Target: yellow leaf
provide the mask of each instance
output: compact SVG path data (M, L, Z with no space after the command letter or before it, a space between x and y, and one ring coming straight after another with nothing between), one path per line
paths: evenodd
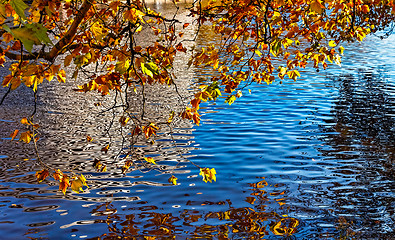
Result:
M168 122L169 125L171 122L172 122L175 115L175 113L173 110L170 114L170 115L167 122Z
M97 41L99 41L103 39L107 34L107 32L103 29L103 25L97 22L95 22L91 27L90 29L94 36Z
M108 152L110 146L108 145L104 147L100 150L106 153Z
M172 185L177 185L177 181L178 177L177 179L176 177L172 175L168 180L168 182L174 184Z
M330 40L332 41L329 41L328 45L331 47L335 47L337 45L334 40Z
M345 48L342 46L340 46L339 48L339 52L342 56L344 52L344 50Z
M82 186L83 186L82 182L79 178L74 180L73 180L71 184L71 188L74 192L79 193L81 191L83 191Z
M125 126L130 119L131 118L123 116L119 119L119 123L120 122L122 126Z
M20 122L23 124L30 125L29 120L28 122L27 118L22 118Z
M32 134L30 131L25 132L21 133L21 135L19 141L25 141L23 142L28 143L30 142L33 135Z
M207 168L200 168L200 172L199 176L200 174L203 178L203 181L207 183L209 180L210 182L210 184L213 180L216 181L216 172L214 168L211 169Z
M147 162L151 163L156 164L155 160L151 157L146 157L148 158L144 158Z

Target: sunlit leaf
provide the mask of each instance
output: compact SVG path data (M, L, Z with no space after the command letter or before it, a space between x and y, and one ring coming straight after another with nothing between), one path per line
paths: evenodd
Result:
M41 182L46 179L49 175L49 171L46 169L42 169L44 170L38 171L36 172L35 177L37 178L38 182Z
M29 120L28 122L27 118L22 118L20 122L23 124L28 125L30 125Z
M119 121L123 127L124 126L128 123L128 121L131 119L128 117L122 116L123 117L120 117Z
M107 153L109 149L109 147L111 146L107 145L101 149L102 152Z
M207 168L200 168L200 171L199 176L200 174L203 178L203 181L207 183L209 180L210 184L213 180L216 181L216 172L214 168L211 169Z
M63 172L61 170L57 169L53 174L54 179L60 181L63 179Z
M150 163L156 164L155 160L151 157L145 157L144 160Z
M92 142L93 140L93 138L92 137L88 135L87 137L86 135L86 139L88 142Z
M63 177L60 181L59 186L59 190L61 190L64 195L66 192L68 187L70 187L69 177L67 175L63 175Z
M311 10L317 13L321 14L325 8L326 7L322 5L320 0L312 0L310 4L310 6Z
M11 141L15 139L15 138L19 132L19 130L15 130L10 136L11 137Z
M173 174L168 180L168 182L174 184L172 185L177 185L177 181L178 177L177 179Z
M31 139L32 139L33 135L30 131L25 132L21 133L19 140L20 141L24 141L26 143L30 143Z
M173 110L170 114L168 119L167 122L169 124L172 122L175 115L175 113Z
M330 40L332 41L329 41L328 45L331 47L336 47L337 44L336 44L334 40Z

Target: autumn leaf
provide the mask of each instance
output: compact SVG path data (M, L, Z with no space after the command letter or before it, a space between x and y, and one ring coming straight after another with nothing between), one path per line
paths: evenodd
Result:
M131 118L123 116L119 119L119 123L120 122L122 126L125 126L130 119Z
M169 124L172 122L175 115L175 113L173 110L170 114L168 119L167 122Z
M337 44L336 44L334 40L332 40L328 42L328 45L331 47L336 47Z
M69 177L67 175L63 175L63 177L60 181L59 186L59 191L60 189L65 196L65 194L66 192L68 187L70 186Z
M10 136L11 137L11 141L14 140L14 139L17 135L19 132L19 130L15 130Z
M63 172L61 170L57 169L53 174L54 179L60 181L63 179Z
M28 125L30 125L29 120L28 122L27 118L22 118L20 122L23 124Z
M92 137L88 135L87 137L86 135L86 139L88 142L92 142L93 140L93 138Z
M33 133L32 135L31 131L29 131L21 133L19 140L20 141L24 141L26 143L30 143L32 136L33 138Z
M82 187L84 186L88 187L87 183L86 185L86 180L84 176L81 174L79 177L75 177L73 181L71 183L71 188L74 192L79 193L81 191L83 191Z
M126 172L130 167L133 163L133 161L131 160L127 160L124 164L121 169L122 169L122 173L125 174Z
M107 168L105 164L102 164L100 160L96 159L95 159L92 165L96 170L98 172L106 172L107 170Z
M320 1L321 0L312 0L310 4L310 6L311 10L317 13L321 14L325 8L326 7L322 5Z
M156 131L160 128L158 127L153 123L151 123L147 126L143 126L143 131L146 137L146 139L148 139L153 135L157 136L156 135Z
M104 147L101 149L102 152L107 153L109 149L110 146L108 145Z
M207 168L200 168L200 172L199 176L200 174L203 178L203 181L207 183L209 180L210 184L213 180L216 181L216 172L214 168L211 169Z
M145 157L144 160L150 163L156 164L155 160L151 157Z
M174 184L172 185L177 185L177 181L178 177L177 179L173 174L168 180L168 182Z
M44 170L38 171L36 172L35 177L37 178L38 182L41 182L46 179L49 175L49 171L46 169L42 169Z

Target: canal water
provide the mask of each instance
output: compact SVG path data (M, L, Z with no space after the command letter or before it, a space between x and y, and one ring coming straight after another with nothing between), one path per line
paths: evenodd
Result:
M117 237L144 239L357 239L395 239L395 176L394 171L395 143L395 35L383 40L371 36L363 43L347 44L341 68L333 66L319 72L309 67L300 71L302 77L296 81L251 86L251 94L247 93L230 107L223 99L202 105L202 126L193 126L188 123L180 124L175 130L176 150L169 136L161 133L155 144L140 143L144 153L159 159L158 164L161 168L173 172L179 184L175 187L167 182L169 176L150 169L136 170L123 175L119 165L114 160L115 152L102 156L100 143L112 140L104 137L87 144L85 137L104 130L110 115L99 114L94 102L103 100L100 96L79 94L69 90L70 86L51 83L40 94L38 117L42 126L39 148L43 159L57 168L73 168L77 171L84 171L90 188L79 195L70 191L63 195L54 181L35 182L34 172L41 168L34 162L33 146L10 141L9 135L18 125L17 120L32 112L31 93L27 88L12 93L0 108L0 232L3 239L111 239ZM197 168L180 158L178 151L198 165L217 169L217 182L204 183ZM189 69L187 74L192 81L208 77L212 73L197 69ZM108 172L96 173L91 165L96 157L108 164Z

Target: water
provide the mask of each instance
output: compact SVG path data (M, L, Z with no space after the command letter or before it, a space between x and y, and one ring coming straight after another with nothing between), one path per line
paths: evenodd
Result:
M395 228L394 205L395 78L395 35L382 41L372 37L362 44L348 44L342 68L334 66L318 73L311 69L301 71L302 77L296 82L291 81L251 87L252 94L246 94L230 107L223 99L203 106L202 126L193 126L185 122L175 130L177 142L183 154L199 165L217 169L217 182L204 184L196 168L179 157L168 135L162 134L154 145L141 143L145 154L153 154L162 168L173 170L180 184L174 187L166 181L169 176L150 169L136 170L122 176L119 164L112 164L116 151L106 155L100 153L101 145L109 141L108 137L97 138L99 142L87 143L85 137L102 131L111 115L98 115L94 102L101 100L99 96L77 94L56 83L45 86L46 91L40 92L39 116L41 120L43 138L39 142L42 157L56 167L72 167L79 171L85 171L91 189L79 194L69 192L64 196L53 181L36 182L34 173L41 168L35 163L31 145L11 143L8 136L18 125L16 121L32 112L31 93L26 89L21 89L17 98L16 93L0 109L0 233L8 239L83 239L125 237L156 237L160 239L196 239L281 239L286 236L302 239L338 239L345 237L363 239L393 239ZM109 172L96 173L91 165L96 157L108 164ZM188 73L194 80L211 73L196 69ZM122 146L118 140L115 145Z

